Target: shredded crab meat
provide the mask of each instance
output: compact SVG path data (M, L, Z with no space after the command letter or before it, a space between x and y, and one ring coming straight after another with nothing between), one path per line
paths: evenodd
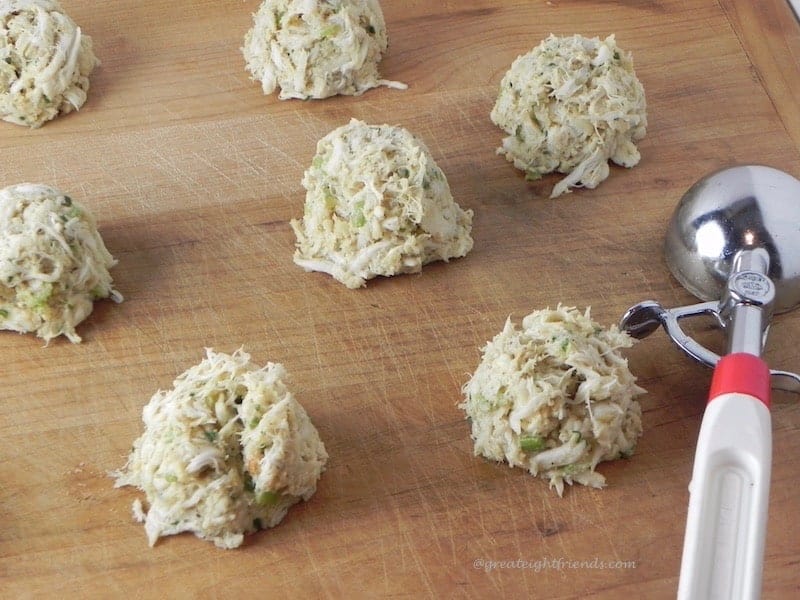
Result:
M62 334L74 343L82 341L75 328L92 312L94 300L107 298L121 303L122 295L114 288L109 269L117 263L107 250L99 233L93 216L84 206L55 188L40 184L24 183L0 189L0 329L34 334L48 341Z
M642 431L640 405L635 398L642 393L619 350L632 346L632 338L614 326L606 330L590 319L589 308L582 314L574 308L536 311L525 317L519 329L508 319L503 329L484 347L481 363L463 389L465 400L460 406L470 420L475 454L523 468L548 480L561 496L565 484L579 483L603 488L606 479L594 469L599 462L630 456Z
M235 548L242 544L245 534L278 525L292 505L313 495L327 460L325 448L307 414L286 385L287 374L280 363L269 363L261 369L253 365L248 354L239 350L230 355L207 349L205 360L179 375L170 390L157 392L143 410L144 431L135 443L124 469L113 473L117 486L133 486L145 492L147 510L140 499L133 500L133 515L144 524L149 544L153 546L160 537L188 531L223 548Z
M384 86L396 89L407 89L406 84L381 78L377 67L388 46L386 28L382 11L378 0L264 0L254 17L253 27L247 32L242 50L246 61L246 67L255 81L260 81L264 94L270 94L280 87L279 99L319 99L337 95L359 95L372 88Z
M336 129L320 140L311 165L304 174L303 185L307 191L303 219L290 222L297 238L296 264L306 269L326 272L350 288L362 287L370 278L420 271L425 263L465 256L472 247L471 229L472 211L464 210L454 201L445 176L423 144L404 128L386 125L370 125L354 119L348 124Z
M89 88L89 76L99 62L93 52L91 38L83 33L55 0L0 0L0 117L5 121L35 128L56 117L81 108L86 101Z
M526 174L526 179L535 180L548 173L557 172L567 175L553 187L551 197L557 197L575 187L594 188L608 177L610 172L608 161L629 168L639 163L641 157L635 143L645 137L647 122L644 90L634 71L631 55L618 47L613 35L603 40L579 36L559 37L551 35L530 52L517 58L502 80L498 97L490 115L493 122L507 133L498 152Z
M200 451L191 459L185 470L190 474L196 474L207 468L210 468L217 472L221 471L224 463L224 456L219 448L211 447Z

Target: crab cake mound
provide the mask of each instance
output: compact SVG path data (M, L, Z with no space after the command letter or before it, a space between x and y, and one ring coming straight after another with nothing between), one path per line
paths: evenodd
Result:
M461 209L453 199L446 178L423 143L402 127L383 125L368 125L355 119L321 139L311 165L304 174L303 185L307 191L302 221L293 220L291 224L297 237L294 262L307 270L326 272L350 288L357 288L373 277L419 272L425 263L465 256L474 245L471 237L472 211Z
M606 330L591 320L588 309L582 314L575 309L559 307L555 310L538 310L525 317L519 329L509 319L500 333L484 347L482 359L476 371L464 387L465 400L461 405L470 421L475 454L529 470L531 474L544 477L561 496L565 484L579 483L599 488L605 486L605 477L594 470L598 463L631 455L642 431L640 406L635 397L643 393L618 349L632 346L632 338L614 326Z
M93 52L91 38L86 36L55 0L0 0L0 118L6 121L35 128L56 117L81 108L87 99L90 74L99 63Z
M388 46L386 29L382 10L377 0L264 0L254 17L254 24L245 37L243 51L247 69L255 80L260 81L265 94L270 94L280 86L279 98L321 99L336 95L359 95L374 87L386 86L404 89L404 84L380 79L378 65Z
M134 517L143 522L150 546L163 536L189 531L225 550L241 546L245 534L278 525L292 505L313 495L328 458L325 448L306 412L287 387L285 368L279 363L269 363L261 369L249 362L251 356L240 350L230 355L207 349L207 358L175 379L172 390L157 392L143 410L144 433L135 441L127 463L121 471L114 473L117 486L134 486L145 492L147 511L138 499L133 502Z
M634 167L641 158L635 143L645 137L647 122L644 90L634 71L631 55L617 47L613 34L604 40L579 36L559 37L551 35L530 52L517 58L502 80L498 97L491 113L491 120L508 134L498 151L533 181L552 171L568 175L553 187L551 197L556 197L577 186L594 188L609 176L608 160L625 167Z
M75 329L93 310L93 300L108 298L120 303L123 297L113 287L109 270L116 262L105 247L93 217L86 208L58 190L45 185L26 183L0 189L0 329L26 333L31 332L47 341L62 334L74 343L82 341Z

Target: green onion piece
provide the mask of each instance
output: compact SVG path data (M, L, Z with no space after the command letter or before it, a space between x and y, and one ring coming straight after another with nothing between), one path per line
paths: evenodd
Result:
M352 227L358 228L363 227L366 222L366 218L363 212L364 202L356 202L353 208L353 211L350 217L350 223Z
M336 198L329 190L325 190L324 195L324 201L325 207L328 212L333 212L336 207Z
M527 436L520 436L519 440L521 449L525 452L537 452L543 450L545 447L545 440L540 436L533 435Z
M566 465L560 469L561 473L565 475L574 475L590 470L590 466L585 463L575 463Z
M323 39L327 38L332 37L340 33L341 29L339 25L333 24L324 28L321 32L321 36Z
M256 498L256 503L262 506L267 507L274 506L281 499L281 494L271 491L266 491L259 494Z

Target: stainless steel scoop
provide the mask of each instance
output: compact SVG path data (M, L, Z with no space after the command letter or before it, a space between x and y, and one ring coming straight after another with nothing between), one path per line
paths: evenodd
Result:
M639 339L663 326L673 341L690 356L715 369L708 403L703 417L694 464L678 594L678 598L758 598L760 594L771 463L770 385L800 393L800 374L769 370L761 356L772 314L788 311L800 304L800 181L784 172L764 166L749 165L723 169L700 180L686 192L675 211L668 228L664 253L670 270L682 285L705 302L669 310L650 300L631 307L621 320L621 328ZM723 358L701 345L682 330L680 320L697 315L712 315L727 334L727 353Z

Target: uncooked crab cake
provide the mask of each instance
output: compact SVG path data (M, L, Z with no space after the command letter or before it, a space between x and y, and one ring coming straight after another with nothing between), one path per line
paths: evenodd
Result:
M114 289L109 270L116 262L106 248L91 213L79 203L55 188L40 184L24 183L0 189L0 329L25 333L32 332L47 341L62 334L74 343L82 341L75 328L92 312L94 300L108 298L121 303L122 295Z
M463 209L454 201L446 178L423 143L401 126L372 125L353 119L350 123L334 130L319 141L316 154L304 175L303 185L307 191L303 219L290 222L298 239L294 262L306 270L326 272L349 288L357 288L373 277L419 272L424 264L466 255L474 245L471 237L472 211Z
M90 83L89 76L99 62L93 52L91 37L86 36L55 0L0 0L0 118L11 123L37 128L53 118L81 108L86 101Z
M269 363L260 368L250 362L250 356L240 349L231 355L207 349L205 359L179 376L170 390L157 392L143 410L144 433L136 440L124 469L110 474L116 478L116 486L133 486L145 492L145 504L138 498L133 505L134 518L144 523L149 544L153 546L160 537L190 531L221 548L229 549L242 545L245 534L276 526L285 516L292 505L312 497L329 456L309 416L290 390L285 368L280 363Z
M645 137L647 122L644 90L634 71L631 54L619 48L613 35L603 40L581 36L559 37L551 35L530 52L517 58L502 80L499 93L491 114L491 120L508 134L498 151L533 181L553 171L568 174L552 190L551 197L556 197L577 186L594 188L609 176L608 160L625 167L634 167L641 159L635 143Z
M461 405L470 421L475 454L525 469L548 480L561 496L565 484L579 483L599 488L605 486L605 477L594 470L598 463L631 455L642 432L641 409L636 397L643 393L619 351L632 345L634 340L615 326L604 328L592 320L588 309L582 314L576 308L559 308L535 311L524 318L520 329L508 319L503 330L484 346L480 364L463 389L465 400Z
M378 0L264 0L254 17L254 25L246 35L243 50L247 69L255 80L260 81L264 94L270 94L280 86L279 98L321 99L335 95L359 95L374 87L383 86L405 89L405 84L384 80L379 76L378 65L388 46L387 35L383 14Z

